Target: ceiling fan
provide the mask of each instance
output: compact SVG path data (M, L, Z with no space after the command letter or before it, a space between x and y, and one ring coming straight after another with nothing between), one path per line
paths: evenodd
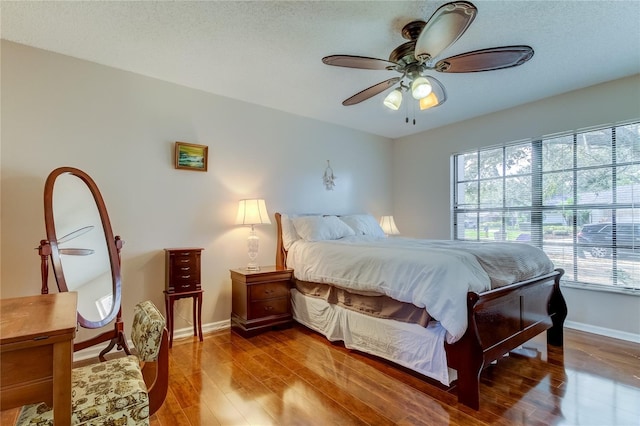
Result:
M392 51L388 60L352 55L332 55L324 57L321 61L328 65L360 69L391 70L399 72L402 76L388 79L365 89L348 98L341 103L346 106L355 105L376 95L398 84L397 88L389 93L384 100L384 105L393 110L399 109L403 98L403 92L410 92L415 99L420 101L420 110L441 106L447 98L444 86L427 72L459 73L487 71L519 66L528 61L535 54L530 46L504 46L477 50L437 60L438 56L462 36L474 19L478 10L472 3L465 1L455 1L443 5L437 9L428 21L416 20L405 25L402 30L402 36L409 41L402 44Z

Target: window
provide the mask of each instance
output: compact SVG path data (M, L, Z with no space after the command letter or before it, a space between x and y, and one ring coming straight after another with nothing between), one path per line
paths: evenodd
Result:
M565 270L564 282L599 289L615 289L635 292L640 290L640 122L568 134L533 141L483 149L454 155L453 218L454 239L465 240L517 241L532 244L543 249L550 257L556 266Z

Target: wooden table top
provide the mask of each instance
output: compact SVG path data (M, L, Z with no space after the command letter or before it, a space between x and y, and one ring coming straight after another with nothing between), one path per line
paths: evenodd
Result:
M67 334L71 332L75 333L77 321L77 292L64 292L51 294L4 299L0 299L0 346L22 341Z

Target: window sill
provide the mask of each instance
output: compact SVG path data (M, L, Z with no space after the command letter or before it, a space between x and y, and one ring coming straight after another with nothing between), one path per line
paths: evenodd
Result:
M640 296L640 289L628 287L620 286L612 286L592 284L573 281L569 281L561 280L561 286L563 287L602 292L606 292L622 294L634 296Z

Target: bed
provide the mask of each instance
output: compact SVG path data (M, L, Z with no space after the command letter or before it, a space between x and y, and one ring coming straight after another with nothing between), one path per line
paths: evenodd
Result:
M329 215L289 215L276 213L277 235L276 266L294 269L294 287L291 291L292 313L296 321L323 334L331 341L342 340L346 347L381 357L449 386L455 386L459 402L477 410L479 406L479 378L483 368L542 332L547 330L547 344L563 346L563 324L568 311L559 286L563 270L555 268L543 251L522 243L477 243L386 238L372 216L366 215L333 216ZM507 258L516 252L518 268L507 267ZM498 257L490 261L477 248L481 246ZM430 264L412 264L414 260L422 262L426 257Z

